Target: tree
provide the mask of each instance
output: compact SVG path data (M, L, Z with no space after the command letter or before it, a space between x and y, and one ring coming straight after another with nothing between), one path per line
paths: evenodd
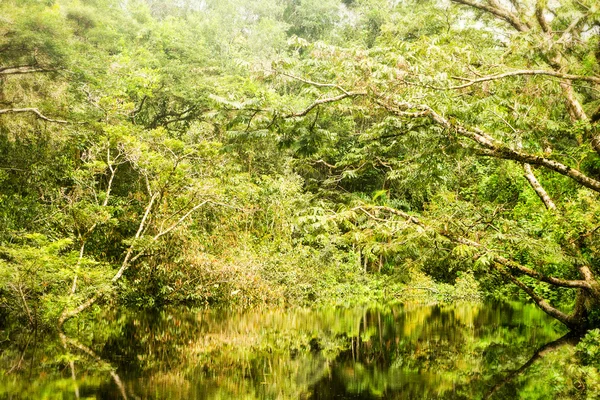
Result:
M432 3L406 3L392 13L373 49L369 51L298 42L300 58L292 67L273 71L273 85L285 82L283 108L277 111L282 124L298 126L291 140L299 146L311 140L313 149L300 155L313 167L310 177L334 192L341 190L355 193L346 210L346 220L360 221L359 215L384 223L405 220L403 235L411 231L420 241L445 242L453 254L485 276L500 275L526 293L540 308L575 331L598 323L600 292L597 252L598 209L598 140L599 128L595 118L600 80L600 66L597 58L599 11L592 2L569 2L551 8L544 2L491 2L455 1L461 5L450 8ZM306 88L314 98L308 102L291 99L299 88ZM365 195L382 189L388 195L365 201ZM413 33L426 15L429 32ZM556 299L558 304L551 305L546 296ZM570 312L563 311L570 301Z

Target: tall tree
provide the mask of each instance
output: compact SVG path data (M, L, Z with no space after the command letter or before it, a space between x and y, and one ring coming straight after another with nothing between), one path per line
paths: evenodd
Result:
M442 239L452 245L452 253L487 276L498 274L527 294L540 308L572 329L583 329L598 323L600 290L597 249L599 179L597 173L599 128L594 117L600 83L598 52L599 8L592 2L567 2L549 6L546 2L457 1L454 7L437 3L407 2L394 9L372 50L344 49L298 41L302 60L293 67L274 71L275 81L284 82L290 95L294 88L312 88L313 99L302 103L288 100L277 115L299 127L291 140L299 145L312 140L312 150L303 154L320 173L308 175L333 189L366 194L382 189L388 194L367 200L355 198L345 216L352 220L366 217L382 223L405 220L403 232L435 243ZM564 298L553 306L545 296L550 289L550 298ZM570 312L565 311L567 300L575 291Z

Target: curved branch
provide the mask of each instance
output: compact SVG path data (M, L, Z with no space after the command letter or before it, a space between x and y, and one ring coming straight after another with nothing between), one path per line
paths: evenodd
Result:
M485 397L485 399L490 399L505 385L524 373L527 369L537 361L541 359L548 354L567 344L574 345L579 341L580 337L570 332L556 340L546 344L538 349L529 360L518 369L510 373L492 388Z
M291 113L283 117L286 118L301 117L305 116L316 107L320 105L335 102L351 97L363 96L367 94L366 92L347 92L334 97L320 99L315 101L302 111L295 113Z
M473 0L451 0L453 2L472 7L488 13L507 22L512 26L519 32L525 32L529 30L530 26L525 22L521 21L519 17L513 13L508 10L504 8L495 0L491 0L489 4L480 3Z
M453 77L454 79L466 81L468 82L464 84L446 87L439 87L431 86L431 88L439 90L453 90L466 88L475 84L516 76L531 76L538 75L555 77L561 79L571 81L582 81L600 84L600 77L587 76L568 74L557 71L549 70L516 70L474 79L459 77Z
M37 108L14 108L12 109L0 109L0 114L19 113L33 113L39 118L45 121L50 122L64 124L73 123L68 121L62 120L58 120L47 117L40 112Z
M494 265L495 269L499 271L500 273L526 293L538 306L542 311L561 322L570 328L576 328L579 321L571 315L569 315L551 306L547 301L537 294L536 294L534 290L524 283L502 268Z
M344 89L344 88L337 84L317 82L313 81L300 77L291 74L283 71L272 70L271 73L280 74L299 81L316 87L323 87L334 88L340 91L345 94L349 95L350 93Z
M494 255L493 261L506 267L510 270L518 272L533 278L542 282L548 283L556 286L570 288L576 288L590 290L591 286L589 282L585 280L569 280L547 276L539 272L524 266L499 255ZM479 243L466 238L456 236L449 232L444 230L435 230L422 223L419 219L404 212L390 207L382 206L360 206L352 209L364 212L368 216L374 219L380 219L367 211L368 210L385 211L391 214L397 215L418 226L423 229L429 229L441 235L455 243L461 244L488 251L490 250Z
M495 139L490 135L481 130L476 128L468 129L455 122L452 122L440 115L427 105L421 104L415 104L407 102L394 102L390 103L381 99L375 99L375 102L394 114L403 117L428 117L437 124L475 142L483 148L479 153L484 155L502 159L512 160L533 165L540 165L572 179L582 185L596 192L600 192L600 181L594 179L587 176L578 170L551 159L526 153L510 148L505 144ZM408 109L419 110L415 113L407 112Z

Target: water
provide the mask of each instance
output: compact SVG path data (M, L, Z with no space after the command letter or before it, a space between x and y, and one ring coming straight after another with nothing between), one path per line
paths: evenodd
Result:
M403 305L375 308L309 310L255 310L244 312L171 309L151 313L134 310L107 311L70 324L63 338L22 333L0 343L0 398L17 399L74 399L78 398L119 399L463 399L484 398L492 393L494 398L515 398L528 391L547 367L542 360L532 364L532 376L517 371L536 355L537 350L561 336L555 324L532 305L488 303L447 305Z

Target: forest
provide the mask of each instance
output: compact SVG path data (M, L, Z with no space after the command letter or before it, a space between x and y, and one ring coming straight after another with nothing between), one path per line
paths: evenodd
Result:
M600 3L592 0L0 0L0 398L72 398L85 398L85 385L97 387L96 398L334 398L328 386L307 375L324 377L362 398L597 398L600 384ZM194 391L189 376L200 373L173 366L191 361L209 371L219 361L253 376L267 364L274 370L251 385L243 372L209 378L219 392ZM441 368L449 374L416 389L393 372L393 367L412 374ZM422 335L453 332L451 342L472 352L454 359ZM129 368L163 389L145 392L118 377ZM426 355L416 356L398 344L397 330ZM40 352L49 365L30 386ZM166 392L164 381L177 387L182 379L190 385L188 392ZM296 383L263 380L304 372ZM522 365L487 368L523 356ZM347 385L349 365L362 384ZM136 336L136 347L128 350L124 334ZM76 374L75 361L85 365L87 379ZM313 321L300 310L322 310ZM165 337L138 332L160 328ZM177 360L166 373L162 366L166 359ZM469 379L455 371L470 365ZM239 386L223 388L233 378Z

